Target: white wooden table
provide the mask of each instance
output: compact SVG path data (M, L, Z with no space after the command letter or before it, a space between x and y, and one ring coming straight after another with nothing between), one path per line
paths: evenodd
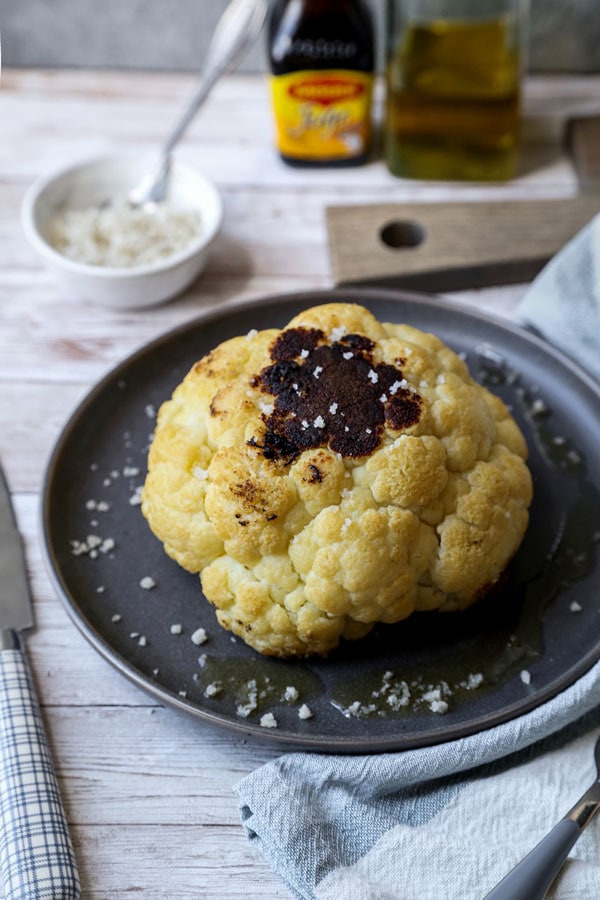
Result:
M0 456L13 492L20 526L25 535L38 627L27 643L67 811L86 898L114 900L133 893L144 898L288 898L290 893L249 845L240 826L233 785L247 773L276 756L278 751L247 743L162 707L118 675L81 637L54 594L42 566L36 530L36 516L45 463L56 436L76 403L108 369L148 340L213 305L276 292L331 285L323 211L328 204L418 200L562 197L577 193L577 179L559 147L564 116L600 107L600 78L538 78L527 84L525 146L531 165L527 175L505 186L427 185L391 179L380 162L351 170L293 170L280 163L272 149L270 113L265 81L258 77L232 77L219 85L179 151L181 156L217 182L225 201L225 225L206 273L188 294L168 306L145 312L116 312L64 300L52 276L26 244L18 224L21 195L36 176L73 159L122 149L152 151L193 85L188 76L75 72L3 72L0 108ZM509 316L524 289L520 286L454 295L454 299Z

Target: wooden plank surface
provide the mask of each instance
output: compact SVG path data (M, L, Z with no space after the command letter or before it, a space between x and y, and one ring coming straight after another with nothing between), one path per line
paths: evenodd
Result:
M535 275L548 260L600 211L600 195L584 194L571 198L536 200L358 205L332 206L326 211L333 277L336 284L360 283L386 279L408 288L435 290L435 284L475 287L492 283L517 283Z
M92 385L115 364L156 335L192 319L202 310L254 296L331 285L332 279L327 249L325 211L328 206L387 203L394 204L567 198L577 193L577 180L559 142L565 117L593 108L600 93L600 78L540 78L527 84L525 133L527 166L517 180L504 186L421 184L392 179L379 161L359 169L300 171L287 168L273 154L266 89L262 78L232 77L221 83L193 127L179 154L216 181L225 201L225 224L206 273L176 302L150 311L130 312L88 306L66 299L46 268L25 242L19 226L19 207L24 192L35 177L70 159L116 150L151 153L176 108L189 95L193 80L187 76L55 71L4 71L0 99L3 138L0 145L0 454L14 493L18 520L24 534L38 627L27 643L82 874L84 898L112 900L134 893L145 900L185 898L291 897L287 889L248 844L239 821L233 785L248 772L278 755L276 750L248 743L157 705L98 656L78 632L52 590L40 553L37 526L39 492L48 455L65 419ZM525 286L456 293L448 300L510 316Z

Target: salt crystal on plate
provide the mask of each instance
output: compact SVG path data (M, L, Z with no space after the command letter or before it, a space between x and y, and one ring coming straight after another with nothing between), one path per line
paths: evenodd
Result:
M261 727L270 728L274 728L278 727L277 721L272 713L267 713L261 716L260 723Z
M152 590L156 585L156 583L152 577L148 576L144 576L139 583L142 588L146 590Z

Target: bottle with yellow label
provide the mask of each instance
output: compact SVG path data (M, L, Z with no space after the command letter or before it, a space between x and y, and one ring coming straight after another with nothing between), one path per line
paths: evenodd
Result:
M298 166L349 166L365 162L369 154L371 139L371 104L374 73L374 39L372 18L364 0L276 0L271 13L269 29L269 53L272 76L271 81L277 148L285 162Z

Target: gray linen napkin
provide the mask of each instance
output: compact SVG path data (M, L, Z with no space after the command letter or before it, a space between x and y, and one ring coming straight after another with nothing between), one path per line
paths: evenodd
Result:
M292 753L260 768L237 785L242 819L248 836L298 897L322 900L480 900L565 813L594 777L592 748L600 725L600 662L566 691L524 716L481 733L441 745L399 753L354 757ZM568 353L600 380L600 220L598 216L550 262L530 287L517 313L518 320ZM567 899L600 897L600 827L592 826L580 839L548 896Z

